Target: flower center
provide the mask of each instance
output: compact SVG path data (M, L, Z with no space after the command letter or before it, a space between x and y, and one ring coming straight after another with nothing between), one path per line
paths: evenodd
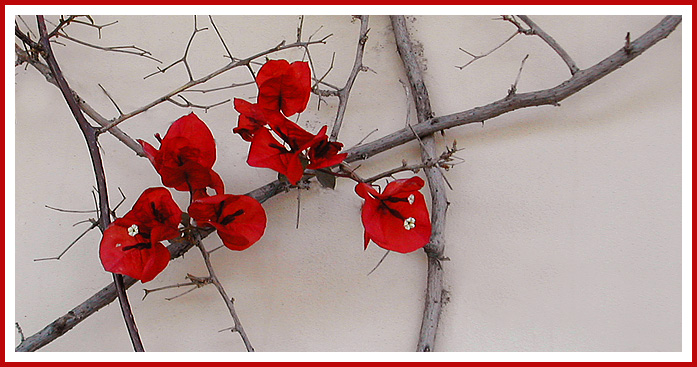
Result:
M414 203L415 199L415 198L414 194L410 194L408 198L408 201L410 205Z
M134 237L139 233L139 229L137 225L135 224L134 224L128 228L128 232L129 236Z
M416 222L415 218L411 217L410 217L404 220L404 227L406 230L410 230L414 228L415 226L415 222Z

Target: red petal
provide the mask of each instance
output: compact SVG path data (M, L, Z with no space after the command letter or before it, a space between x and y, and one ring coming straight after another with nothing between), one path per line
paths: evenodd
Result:
M164 188L159 187L146 189L140 196L130 211L122 219L138 222L141 232L151 232L151 240L153 243L173 238L179 235L178 226L181 220L182 211L173 200L170 192Z
M281 59L279 60L268 60L260 69L257 74L256 78L256 82L259 87L271 79L277 78L283 75L289 67L290 65L287 60Z
M225 246L233 250L243 250L249 247L260 239L265 231L266 223L266 214L260 203L253 198L243 195L227 195L219 195L194 201L189 208L189 213L199 224L203 223L212 225L217 229L219 237L223 240Z
M140 139L136 140L140 143L144 150L144 152L146 156L150 161L157 171L158 167L156 163L156 158L160 152L156 149L150 144Z
M355 188L355 192L361 197L367 200L372 200L380 194L370 185L365 183L358 183Z
M255 133L261 128L266 125L266 119L263 111L257 104L253 104L241 99L234 99L234 108L240 113L238 120L238 126L233 129L233 133L239 134L245 141L250 141Z
M120 220L113 223L105 230L100 245L100 258L103 266L106 271L126 275L144 282L150 281L166 267L170 259L169 251L160 242L152 243L151 248L147 249L131 248L125 251L128 246L134 246L138 243L137 236L133 237L128 234L128 227L122 226L132 222Z
M311 90L311 75L309 65L307 62L296 61L291 64L283 80L281 110L285 116L289 116L304 111L309 101Z
M216 152L215 141L211 132L203 121L201 121L193 112L188 115L182 117L177 120L171 125L162 141L161 150L167 150L169 141L178 138L183 138L188 140L188 146L199 150L199 155L196 161L204 167L211 168L216 160Z
M390 182L385 188L380 197L386 197L398 195L414 191L420 190L424 185L424 181L420 177L416 176L408 179L401 179Z
M260 129L254 137L251 145L247 162L250 166L268 168L272 169L286 176L293 185L302 177L303 171L302 165L299 158L299 152L295 153L289 151L279 142L274 138L268 130L264 129Z
M259 71L257 75L256 81L259 88L258 105L265 109L277 111L282 111L284 115L289 116L303 111L306 107L309 100L311 89L311 82L309 64L306 62L295 62L290 64L285 60L269 60Z

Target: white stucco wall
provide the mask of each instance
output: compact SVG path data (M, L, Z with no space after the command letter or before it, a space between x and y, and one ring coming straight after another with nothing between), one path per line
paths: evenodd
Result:
M681 207L682 101L681 26L672 35L629 64L554 107L539 107L512 112L478 125L455 128L438 137L441 148L456 139L464 162L445 174L455 190L450 191L446 242L445 282L450 301L443 310L436 351L672 351L681 351ZM295 229L297 192L284 193L264 203L269 220L265 236L246 252L216 251L212 260L257 351L411 351L415 349L423 305L426 269L425 253L390 254L373 274L366 276L385 252L373 244L364 252L359 211L362 202L351 181L339 180L335 191L314 187L301 193L300 229ZM83 138L58 90L32 68L15 68L15 319L29 336L109 283L112 275L104 272L98 258L99 231L91 231L59 261L33 262L35 258L57 255L89 224L72 225L91 215L61 213L44 208L92 209L94 177ZM428 66L425 76L435 114L442 115L464 110L502 98L515 78L524 55L529 54L517 89L521 92L553 87L569 77L567 66L538 38L521 35L493 54L459 71L470 58L457 48L481 54L496 46L514 31L514 27L491 16L417 16L409 22ZM206 275L200 254L192 250L144 287L140 282L128 291L146 351L243 351L239 336L217 331L232 324L215 288L209 286L171 301L164 300L181 292L177 289L155 293L142 300L143 290L183 282L186 274ZM53 47L71 87L106 117L117 113L97 84L104 86L125 112L139 107L188 80L182 65L143 81L159 65L144 58L89 49L68 42ZM339 140L350 148L376 127L371 140L405 127L406 101L400 80L405 80L387 16L372 16L364 62L373 72L361 73L353 89ZM534 16L535 21L562 44L582 69L588 67L622 47L627 31L636 38L663 18L658 16ZM192 17L95 16L97 23L119 20L118 24L103 30L99 41L93 29L71 25L71 34L104 45L137 44L167 64L180 57L192 30ZM218 148L217 169L230 193L244 193L274 180L276 172L245 165L249 144L230 132L238 118L230 103L207 111L194 110L213 132ZM298 18L294 16L214 17L234 56L245 57L295 37ZM324 73L335 51L337 61L325 81L342 86L352 64L359 25L348 16L307 16L303 34L332 35L327 44L311 47L317 73ZM119 201L118 187L128 196L118 212L122 216L145 188L162 185L152 166L109 135L100 139L112 204ZM131 351L131 347L117 303L111 304L41 351ZM165 103L120 125L130 136L154 142L153 133L164 134L169 124L190 111ZM225 64L224 51L205 16L198 25L210 28L195 38L189 60L196 78ZM366 177L419 157L417 143L412 142L363 162L358 172ZM315 95L298 123L314 132L333 121L337 102L330 97L318 112ZM186 95L201 105L231 98L254 99L257 90L252 86L214 93ZM240 68L220 76L211 87L249 80L249 73ZM271 55L296 60L303 57L301 49ZM186 209L188 196L172 190L176 201ZM209 249L221 244L214 234L205 241Z

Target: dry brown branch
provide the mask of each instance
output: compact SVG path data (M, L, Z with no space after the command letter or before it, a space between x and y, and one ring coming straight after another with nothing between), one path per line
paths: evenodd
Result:
M48 66L37 59L31 57L29 53L23 50L17 45L15 45L15 53L18 59L31 65L44 76L49 83L58 86L56 81L51 72ZM109 125L111 121L101 115L76 93L72 91L73 95L76 99L80 107L86 115L103 127ZM109 133L122 142L136 153L138 156L145 157L145 156L142 146L120 129L116 127L109 130Z
M548 34L544 31L527 16L525 15L518 15L519 18L529 26L532 31L532 33L538 36L552 48L562 59L570 70L571 74L574 75L579 71L579 69L573 60L563 48Z
M244 59L236 59L221 68L198 79L192 80L175 89L147 104L130 112L120 116L101 129L100 133L108 131L124 121L148 110L153 107L170 100L174 96L194 86L202 84L229 70L239 67L248 67L252 61L260 57L279 51L292 48L303 47L307 47L314 44L321 44L326 42L326 40L330 35L319 40L313 41L294 43L286 45L284 41L274 47L261 52Z
M161 61L156 58L152 56L150 52L139 47L134 45L112 46L103 46L92 44L88 42L72 37L68 35L64 32L59 32L58 36L84 46L108 52L122 53L134 55L139 56L161 63Z
M362 60L366 42L368 38L367 34L369 30L368 25L368 15L360 15L361 26L354 62L351 72L344 87L338 90L339 103L336 116L335 121L330 134L330 140L334 141L337 139L341 126L347 105L351 89L359 72L364 69L363 68Z
M193 236L192 240L200 250L209 274L210 281L217 289L224 301L234 322L234 325L231 330L235 332L239 333L248 352L253 352L254 350L248 337L246 334L234 307L234 300L227 295L226 291L217 277L214 269L210 260L210 254L205 249L201 241L200 235L196 232L193 232Z
M38 15L37 19L43 56L46 61L69 108L80 128L87 143L97 185L97 192L99 196L99 205L100 213L98 221L100 229L104 231L111 223L105 174L102 161L98 146L96 129L87 122L67 82L63 76L60 68L52 52L43 15ZM125 322L135 351L144 351L143 347L127 297L122 274L113 274L114 282Z
M436 334L442 308L444 302L443 271L441 260L444 256L446 214L449 204L447 200L444 176L436 165L428 165L435 160L436 154L435 137L431 134L422 137L421 159L424 164L429 166L424 167L431 195L431 218L432 232L429 242L424 248L428 261L428 271L425 303L417 347L417 351L427 352L434 350ZM419 123L425 123L432 117L432 112L428 92L424 82L421 67L414 51L404 16L391 16L394 33L398 51L405 68L416 109Z
M465 64L460 66L455 66L461 70L478 60L482 58L486 57L490 55L494 52L502 47L510 41L521 32L520 31L516 31L504 41L490 50L482 54L476 55L462 48L458 49L463 52L472 57L472 60L471 60Z
M185 48L183 56L179 59L173 62L167 66L163 68L157 67L158 71L152 73L145 76L144 79L146 79L157 74L164 73L171 68L175 66L180 63L183 63L185 67L190 81L193 81L194 79L190 66L188 62L188 54L192 43L197 33L207 30L207 28L197 28L197 17L198 16L194 15L194 29Z

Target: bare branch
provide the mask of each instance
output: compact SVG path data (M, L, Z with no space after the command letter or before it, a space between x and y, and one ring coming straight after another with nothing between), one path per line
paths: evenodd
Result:
M367 34L369 30L368 25L368 15L360 15L361 25L354 63L350 74L344 87L338 91L339 103L335 121L330 134L330 140L334 141L337 139L341 126L347 105L350 92L353 85L358 74L363 68L362 60L366 42L368 38Z
M212 16L210 15L209 14L209 19L225 50L226 50L228 56L231 60L235 60L231 53L223 38L213 20Z
M139 56L161 63L161 61L156 58L152 56L150 52L139 47L134 45L114 46L103 46L92 44L88 42L72 37L68 35L64 32L59 32L58 36L66 39L81 45L95 49L102 50L108 52L122 53L134 55Z
M15 45L15 53L19 59L30 64L45 77L48 82L58 87L58 85L48 66L38 60L31 57L28 52L22 50L19 46ZM81 109L94 121L103 127L108 125L112 122L104 117L95 110L83 99L72 90L73 95L78 102ZM142 146L129 136L117 127L109 129L109 133L122 142L140 156L145 157L145 156Z
M568 54L552 37L545 32L526 15L518 15L519 18L528 25L534 34L538 36L548 44L562 59L570 70L571 74L574 75L580 70L576 65L572 58Z
M198 16L194 15L194 29L186 46L183 56L169 65L163 68L158 67L158 71L152 73L145 76L144 79L146 79L152 76L160 73L164 73L171 68L179 63L183 63L186 69L190 81L194 80L191 68L188 62L188 54L192 43L197 33L207 30L207 28L197 28L197 17Z
M112 121L107 125L100 129L99 132L102 133L111 129L124 121L148 110L162 103L167 101L174 96L195 86L206 82L225 72L238 67L248 67L252 61L260 57L279 51L292 48L303 47L307 47L313 44L324 44L329 35L319 40L296 43L287 45L283 42L272 48L258 53L245 59L236 59L225 66L205 76L195 80L191 80L176 89L133 111L120 116Z
M367 275L368 276L372 274L382 263L389 254L392 251L388 250L387 250L385 254L383 255L379 261L375 266Z
M59 66L52 52L43 16L39 15L37 21L39 26L40 40L44 53L44 57L65 99L87 142L97 184L99 196L99 207L100 211L99 222L100 229L104 231L110 223L110 214L106 182L101 156L97 144L96 130L86 120L67 82L63 76ZM123 282L123 275L113 274L114 279L122 311L135 351L144 351L130 307Z
M517 35L521 32L517 31L500 44L492 49L480 55L476 55L462 48L458 48L460 50L473 58L472 60L461 66L455 66L461 70L478 60L482 58L486 57L490 55L494 52L502 47L510 41Z
M433 351L435 344L436 333L443 304L443 269L440 263L443 254L445 243L444 233L446 214L448 203L445 193L445 181L442 173L437 166L424 167L432 199L431 218L432 229L430 241L424 248L428 258L428 272L425 304L417 351ZM416 58L407 28L404 16L390 16L392 23L398 50L406 71L417 113L419 124L426 123L433 116L427 89L424 82L420 64ZM433 134L423 136L419 143L422 143L421 158L424 164L432 163L436 155L435 140ZM413 133L418 139L418 134ZM408 125L412 130L412 126Z
M98 85L102 90L107 97L112 103L116 109L119 113L119 114L123 114L123 112L115 101L106 90L99 82Z
M176 96L180 98L184 101L183 103L176 101L172 98L169 98L167 101L177 106L185 108L196 108L203 109L206 113L210 109L224 104L231 101L228 99L209 105L201 105L192 103L185 98L181 94Z
M207 269L209 273L209 277L223 299L234 322L233 330L239 333L243 341L248 352L253 352L254 350L244 330L234 307L233 300L227 294L224 288L216 276L214 269L210 260L210 256L203 246L199 233L194 231L192 240L193 240L200 251L202 255Z
M34 261L56 260L60 260L60 259L70 248L90 231L95 228L99 225L98 221L92 219L92 220L89 221L93 224L88 228L74 240L58 255L54 257L40 258L34 259Z
M517 90L517 86L521 76L524 65L529 56L529 54L528 54L522 59L520 67L517 76L514 82L508 92L507 98L509 98L516 94Z
M547 105L556 106L563 100L576 93L626 64L648 49L662 39L667 37L681 22L681 16L667 16L649 31L631 43L632 53L628 54L624 51L624 47L590 68L581 70L569 79L552 88L519 94L468 110L447 115L432 118L424 122L413 125L414 131L421 137L435 132L471 123L479 123L512 111L528 107ZM349 163L354 161L363 160L381 152L415 139L410 129L405 128L371 142L360 145L347 150L348 155L345 161Z

